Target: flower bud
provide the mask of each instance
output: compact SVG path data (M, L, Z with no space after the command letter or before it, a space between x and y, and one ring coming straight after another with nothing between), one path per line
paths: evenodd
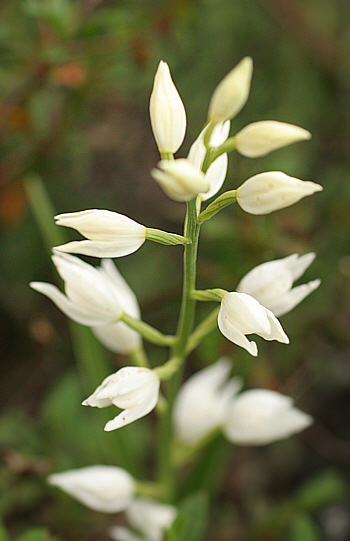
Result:
M177 515L177 509L173 506L158 502L158 501L146 498L136 498L127 509L125 515L128 522L133 528L144 535L143 539L147 539L147 541L162 541L164 538L164 532L168 530L172 525ZM110 536L117 541L139 541L141 538L130 530L123 527L117 526L110 529Z
M50 475L48 479L49 484L56 486L60 488L91 509L102 512L111 513L115 513L125 510L130 504L133 498L135 490L135 482L132 476L125 470L119 467L100 465L96 465L79 469L66 471L61 473Z
M237 151L246 157L253 158L262 157L275 150L295 142L311 138L311 133L303 128L289 124L276 121L261 121L250 124L237 133L235 137Z
M226 294L223 298L218 316L218 325L221 332L226 338L241 347L245 349L253 356L257 356L258 352L256 343L248 340L246 336L253 333L257 334L267 340L276 340L283 343L289 343L289 340L280 323L271 311L262 306L259 302L249 295L243 293L231 292Z
M303 430L310 425L313 421L311 417L293 406L293 399L274 391L261 389L253 389L242 393L234 399L228 416L228 420L224 428L224 434L228 440L234 443L242 445L265 445L278 440L284 439L294 434Z
M268 214L272 212L289 206L297 202L304 197L319 191L323 190L323 187L311 181L304 181L291 177L280 171L273 171L258 174L245 181L237 190L237 202L243 210L251 214L260 215Z
M208 113L208 120L217 123L233 118L238 114L245 104L249 96L251 81L253 70L253 60L249 57L245 57L238 63L236 67L231 70L215 89L210 101Z
M62 214L55 216L56 224L68 227L75 229L85 236L88 240L70 242L66 244L56 247L56 250L63 252L75 253L102 258L107 257L121 257L132 253L139 249L146 239L146 227L125 216L111 211L99 209L92 209L90 210Z
M133 367L124 367L115 373L107 377L91 396L84 401L82 405L102 408L108 406L113 405L124 410L112 420L107 423L105 427L105 431L111 431L126 425L146 415L157 405L160 382L159 378L156 372L147 368Z
M172 161L168 160L163 160L158 163L159 169L154 169L150 172L153 177L160 185L169 197L177 201L186 201L194 198L200 193L207 192L209 188L209 184L205 177L204 173L198 169L187 159L177 159Z
M180 96L172 80L168 65L165 61L160 61L154 80L153 90L150 99L150 117L153 133L160 153L176 153L183 141L186 130L186 114L184 106Z
M272 311L275 316L279 317L290 311L315 289L320 285L320 280L315 280L303 285L292 288L293 282L299 278L311 264L316 256L313 252L299 257L297 253L279 260L266 262L252 269L240 282L237 287L237 292L245 293L253 297L266 308Z

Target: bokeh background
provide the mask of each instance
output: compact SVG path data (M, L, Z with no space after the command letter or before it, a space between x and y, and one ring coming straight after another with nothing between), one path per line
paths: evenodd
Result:
M128 359L104 351L83 326L71 325L51 302L28 288L30 280L58 281L50 261L49 247L61 242L61 234L71 239L79 237L70 231L56 231L51 218L55 213L102 207L122 213L146 225L181 233L184 205L168 200L148 173L159 159L149 124L148 101L159 59L167 60L188 113L188 132L178 156L184 156L205 121L209 98L218 81L244 56L252 55L255 67L249 102L233 122L232 133L251 122L270 118L299 125L313 132L313 140L282 149L256 161L232 154L225 189L232 189L257 172L276 170L324 185L324 191L274 215L258 217L247 215L233 205L204 225L200 246L198 286L234 289L240 278L257 263L295 253L317 252L318 256L304 279L322 278L321 287L281 321L292 342L289 347L259 341L260 356L255 360L214 331L191 357L188 374L224 354L233 357L235 372L243 376L247 387L269 387L293 396L300 407L315 417L315 424L300 436L262 448L233 448L219 439L203 453L200 472L192 470L178 498L206 489L214 501L209 520L191 539L230 541L347 541L350 537L350 507L348 499L350 456L350 211L350 3L343 0L1 0L0 9L0 339L1 376L0 381L0 516L5 525L1 540L42 541L44 528L59 540L106 541L108 525L123 521L123 517L106 517L88 510L45 484L48 473L97 463L118 464L151 479L154 467L153 416L115 434L104 435L100 425L112 412L88 411L79 404L107 374L126 364ZM165 332L174 332L181 286L181 249L147 243L136 253L116 262L138 297L145 320ZM163 350L148 347L155 365L165 360ZM201 316L209 308L200 306Z

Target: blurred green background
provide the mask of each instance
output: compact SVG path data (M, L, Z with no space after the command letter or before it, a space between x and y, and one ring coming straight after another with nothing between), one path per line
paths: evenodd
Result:
M305 541L347 541L350 537L350 508L348 497L350 454L350 75L350 3L346 0L2 0L0 7L0 350L1 361L0 402L3 412L0 422L0 514L8 533L0 531L0 540L14 539L35 527L44 527L61 540L107 540L106 528L120 518L100 516L45 485L47 473L102 462L126 466L136 475L152 477L154 445L151 438L152 415L117 434L104 434L100 425L112 412L88 411L79 404L107 374L128 361L104 351L81 326L72 326L52 303L28 288L30 280L55 281L47 246L56 239L44 237L40 221L46 210L36 191L45 188L56 213L102 207L122 213L146 225L181 233L185 205L168 200L148 174L159 158L149 124L148 101L159 59L167 61L188 113L188 132L178 156L184 157L204 123L210 96L217 83L243 56L252 55L255 67L249 102L233 122L232 134L252 121L271 119L297 124L313 132L313 140L280 150L256 161L232 154L225 189L235 188L255 173L274 169L325 186L323 192L267 217L248 216L233 205L203 226L199 259L198 286L234 289L241 277L257 263L295 253L317 252L318 258L307 272L305 281L320 277L323 285L281 322L291 339L290 347L259 341L260 356L255 360L214 331L191 357L190 372L226 353L233 357L235 371L244 376L246 386L272 388L293 396L300 407L315 417L315 425L297 437L259 449L227 447L220 439L204 453L202 467L208 474L226 464L225 480L215 485L209 475L188 478L186 492L206 488L218 497L203 537L208 540ZM146 243L140 251L116 262L138 297L145 320L165 332L174 333L181 282L182 249ZM163 350L148 347L155 364L165 361ZM36 531L30 541L41 541L44 532ZM208 308L200 306L200 316Z

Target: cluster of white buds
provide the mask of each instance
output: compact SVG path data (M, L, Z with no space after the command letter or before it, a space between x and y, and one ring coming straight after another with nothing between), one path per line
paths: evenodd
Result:
M164 537L164 532L170 528L177 515L177 511L174 506L163 504L155 500L137 497L137 482L126 470L118 467L102 465L92 466L50 475L48 479L48 483L58 487L89 508L101 512L114 514L124 511L128 523L136 530L142 534L142 538L127 528L119 526L112 527L109 532L112 539L120 541L162 541Z

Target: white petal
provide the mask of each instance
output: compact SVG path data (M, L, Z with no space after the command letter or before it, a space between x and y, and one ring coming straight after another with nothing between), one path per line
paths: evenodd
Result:
M290 124L274 121L261 121L250 124L244 128L235 136L238 152L249 158L254 158L264 156L277 149L298 141L310 139L312 135L307 130Z
M273 171L258 174L245 181L237 190L237 202L245 212L257 215L264 215L289 206L297 202L304 197L310 195L323 189L321 185L308 181L304 181L291 177L279 171Z
M286 438L293 434L302 430L311 424L313 418L294 407L292 399L274 391L259 389L253 389L245 392L238 396L233 402L228 422L225 427L224 433L230 441L243 445L264 445L280 439Z
M219 191L223 184L225 180L227 172L228 163L228 159L227 152L218 157L209 167L206 173L205 178L209 185L209 190L205 193L201 194L202 200L204 201L214 196Z
M119 322L112 325L106 325L97 327L93 327L93 332L106 348L118 354L128 354L140 346L142 341L140 334L135 331L123 322Z
M92 241L88 240L74 241L55 247L56 250L67 253L73 253L102 258L111 258L122 257L133 253L139 249L145 241L145 238L139 239L141 238L119 237L114 242Z
M72 470L49 476L48 481L51 484L59 487L82 503L94 510L109 513L119 512L125 510L131 502L135 491L135 482L131 475L126 471L118 467L99 465L73 470Z
M169 529L177 516L177 509L173 506L160 503L154 500L143 498L136 498L131 504L126 511L126 516L129 523L136 529L142 532L149 541L162 541L165 531Z
M173 418L176 435L182 441L188 444L192 444L205 436L207 433L224 424L227 417L228 407L232 398L240 389L242 385L240 378L234 378L228 381L229 373L231 369L231 361L226 358L221 358L215 363L201 370L193 375L184 383L180 389L175 402Z
M225 314L225 312L220 310L218 317L218 324L220 332L229 340L239 346L245 349L253 356L258 356L258 349L256 343L247 339L245 335L234 326Z
M186 113L183 103L175 86L172 80L169 68L166 62L160 61L154 80L154 84L150 100L150 116L153 133L160 153L176 153L183 141L186 130Z
M111 323L111 318L104 318L100 315L92 312L88 313L83 309L71 302L64 294L59 291L57 287L49 283L35 282L31 282L30 286L37 291L45 295L53 301L63 313L75 321L83 325L92 326L97 326L103 324Z
M122 307L125 312L129 315L137 319L140 319L140 310L136 295L134 293L126 281L119 272L116 267L114 263L109 259L104 259L101 263L102 272L106 274L115 286L120 294L119 300Z
M109 529L109 534L111 538L117 541L145 541L141 537L132 532L129 528L127 528L120 526L116 526Z
M251 81L253 70L253 63L251 57L246 57L238 63L236 67L231 70L215 89L210 101L208 113L208 119L216 123L231 119L238 114L245 104L249 96Z
M315 280L310 282L296 287L292 289L284 296L279 299L275 300L271 307L272 312L278 317L282 316L290 311L301 302L307 296L313 291L318 288L321 282L318 278Z
M168 196L177 201L186 201L194 198L198 193L202 193L208 191L209 185L203 172L199 170L187 159L178 159L173 161L165 160L159 162L157 166L161 169L153 169L151 172L152 176L161 186Z

